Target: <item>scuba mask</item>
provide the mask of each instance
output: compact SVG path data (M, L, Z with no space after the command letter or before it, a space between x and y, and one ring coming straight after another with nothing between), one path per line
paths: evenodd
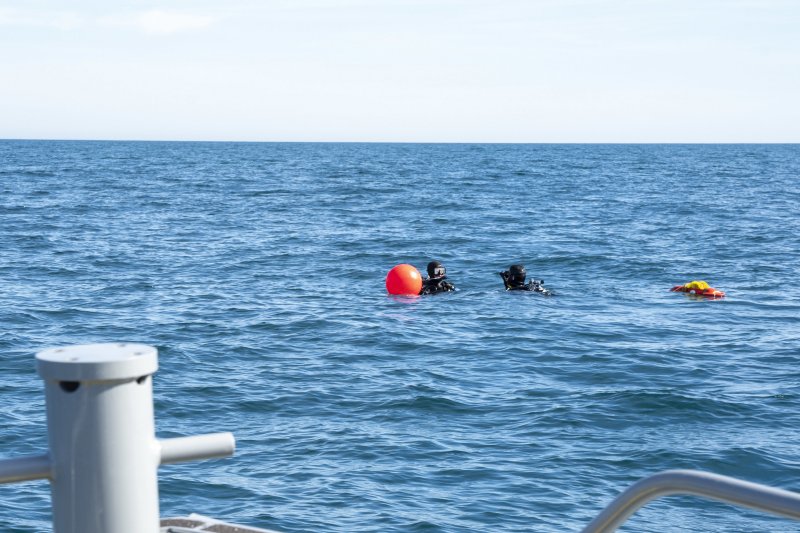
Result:
M427 272L430 278L437 278L445 276L446 270L444 266L440 262L436 261L431 261L427 266Z

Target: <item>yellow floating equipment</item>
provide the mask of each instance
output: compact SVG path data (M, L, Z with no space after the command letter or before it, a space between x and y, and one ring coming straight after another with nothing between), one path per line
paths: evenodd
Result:
M696 280L685 284L676 286L671 289L672 292L682 292L698 296L702 296L708 298L715 299L724 298L725 293L709 286L707 282L700 280Z

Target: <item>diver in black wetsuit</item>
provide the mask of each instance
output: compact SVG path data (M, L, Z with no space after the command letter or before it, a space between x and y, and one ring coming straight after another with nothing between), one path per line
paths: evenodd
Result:
M510 265L509 270L498 273L503 279L506 290L525 291L537 292L547 296L554 294L543 286L544 280L532 280L526 283L526 271L524 266L520 264Z
M441 292L454 291L455 289L453 284L446 280L446 268L438 261L431 261L427 266L428 277L423 280L423 286L419 294L422 295L435 294Z

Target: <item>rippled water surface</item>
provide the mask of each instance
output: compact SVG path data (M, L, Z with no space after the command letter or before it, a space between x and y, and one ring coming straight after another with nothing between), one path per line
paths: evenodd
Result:
M700 469L800 491L800 184L800 145L485 145L156 143L2 141L0 145L0 456L43 453L46 445L43 388L32 359L37 350L58 345L125 340L157 345L161 366L154 380L158 436L167 437L217 431L234 431L239 450L229 459L160 468L162 516L196 512L234 522L291 532L495 532L580 530L621 490L643 476L674 467ZM670 498L651 504L633 517L624 531L797 531L799 524L692 498ZM37 533L50 530L49 489L46 481L0 486L0 531ZM458 292L413 299L387 297L383 277L392 266L406 261L422 269L431 258L443 261ZM504 292L497 272L518 261L559 294L554 297ZM729 295L722 301L693 300L668 288L700 278Z

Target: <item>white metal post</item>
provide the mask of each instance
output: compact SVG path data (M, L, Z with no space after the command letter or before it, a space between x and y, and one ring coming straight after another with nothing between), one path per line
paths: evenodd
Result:
M97 344L50 349L37 354L38 372L45 381L49 445L51 465L51 485L54 533L159 533L157 469L160 462L160 451L155 438L152 395L152 374L157 370L157 354L155 348L142 344Z
M153 389L151 376L158 367L158 355L155 348L141 344L108 343L54 348L35 354L39 375L45 380L49 453L0 460L0 484L37 479L50 479L53 504L53 532L58 533L159 533L157 469L159 465L231 455L236 447L232 433L220 433L156 440L153 419Z
M36 357L39 374L45 381L49 452L44 454L0 460L0 484L49 478L51 485L54 533L158 533L160 529L157 478L157 467L163 464L232 455L236 446L231 433L219 433L159 440L155 439L151 376L157 369L157 350L150 346L127 343L106 343L63 347L41 351Z

